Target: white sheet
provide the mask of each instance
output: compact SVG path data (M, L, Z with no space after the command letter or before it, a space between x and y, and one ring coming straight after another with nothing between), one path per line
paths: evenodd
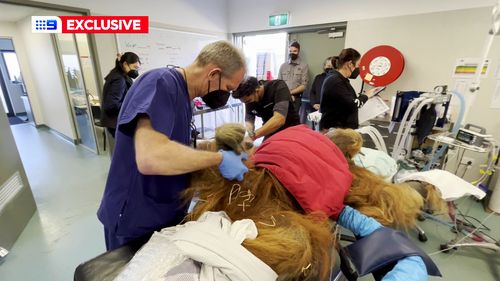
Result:
M486 193L481 190L468 182L453 174L447 171L436 169L428 171L422 172L417 172L406 176L402 178L398 179L398 182L404 182L413 180L427 182L434 185L438 188L442 195L442 199L448 201L452 201L462 197L471 195L479 199L485 198Z
M240 244L246 239L255 239L258 235L255 223L248 219L231 222L224 212L206 212L196 221L162 229L160 232L155 232L152 237L135 255L125 268L114 281L157 281L172 280L167 274L173 269L191 259L202 264L197 280L204 281L274 281L279 277L269 266L255 256ZM196 273L186 272L190 279Z
M387 154L382 151L372 149L368 148L362 147L359 153L353 157L353 160L356 165L360 167L363 167L376 174L384 178L387 182L391 182L392 179L398 170L398 166L395 160Z

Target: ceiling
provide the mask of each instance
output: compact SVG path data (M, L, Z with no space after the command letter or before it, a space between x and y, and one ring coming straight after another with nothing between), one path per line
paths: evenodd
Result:
M5 22L16 22L29 16L30 16L41 9L37 8L16 5L1 3L0 4L0 8L1 14L0 21Z

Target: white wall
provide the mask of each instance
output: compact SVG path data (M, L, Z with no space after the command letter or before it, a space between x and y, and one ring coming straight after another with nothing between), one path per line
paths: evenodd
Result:
M6 22L0 22L0 37L7 37L12 39L14 46L18 59L30 102L31 104L33 114L36 120L36 124L44 124L43 112L39 104L37 93L37 91L35 88L33 80L33 74L30 67L28 59L27 50L23 37L14 23Z
M379 18L402 15L427 13L431 12L462 9L487 6L493 6L497 0L421 0L417 1L383 0L376 1L372 0L341 1L321 0L310 0L306 1L302 0L255 0L251 1L243 0L230 0L228 3L228 28L231 33L262 30L269 29L268 24L268 16L280 12L290 12L290 26L299 26L346 21Z
M398 90L432 90L435 85L448 85L453 89L454 81L452 74L457 58L468 57L480 57L491 22L491 8L477 8L464 10L395 17L380 19L349 21L346 34L346 47L352 47L363 53L375 46L382 44L392 45L401 51L405 58L405 68L400 78L389 86L383 96L393 95ZM489 55L493 62L489 77L481 80L481 88L474 102L469 105L470 109L465 121L483 126L500 141L500 109L490 109L490 104L495 85L498 80L493 77L500 58L500 37L496 37Z
M53 129L74 140L77 139L76 133L72 125L72 119L65 91L64 86L53 45L50 35L46 34L37 34L31 32L31 17L27 17L17 23L19 31L23 38L26 47L30 70L33 75L32 79L40 108L42 109L43 113L44 124Z
M98 55L98 62L102 75L101 80L103 84L104 78L115 65L115 61L117 52L118 52L118 48L116 43L116 39L115 35L111 34L94 34L95 38ZM103 90L101 88L100 92Z

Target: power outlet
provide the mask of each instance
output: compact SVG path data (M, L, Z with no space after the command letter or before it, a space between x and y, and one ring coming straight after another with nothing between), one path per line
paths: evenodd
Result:
M461 164L466 165L470 165L471 167L474 163L474 158L466 157L464 157L466 156L462 157L461 162Z

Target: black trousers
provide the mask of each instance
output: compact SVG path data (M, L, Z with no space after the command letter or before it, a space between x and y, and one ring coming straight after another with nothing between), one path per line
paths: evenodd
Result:
M301 100L301 94L296 94L298 95L293 95L294 98L293 105L294 108L298 115L299 114L300 114Z
M106 128L109 133L109 135L110 133L113 138L115 138L115 136L116 128L112 128L108 127Z

